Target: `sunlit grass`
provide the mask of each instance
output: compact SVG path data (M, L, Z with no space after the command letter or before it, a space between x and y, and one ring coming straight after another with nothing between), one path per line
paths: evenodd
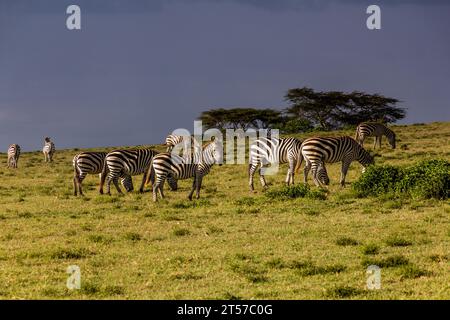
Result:
M326 193L313 186L310 178L312 197L298 189L292 198L281 195L273 198L255 181L256 194L248 192L247 165L232 165L216 166L204 180L201 199L188 202L187 197L192 181L180 181L178 191L172 192L166 188L166 199L154 204L148 191L142 195L136 192L119 197L112 188L112 196L97 195L97 176L88 176L84 183L86 197L75 198L72 194L72 158L76 150L57 151L54 164L44 164L40 152L22 153L17 170L6 169L6 155L1 153L0 218L0 298L116 299L402 299L449 298L450 201L399 199L388 196L380 197L357 198L349 186L343 189L339 186L340 164L326 166L332 183ZM450 159L450 123L432 123L418 126L394 126L401 148L390 150L385 139L376 159L378 164L409 165L421 160L437 157ZM381 290L366 290L366 267L374 263L381 267ZM81 270L81 290L66 289L68 265L78 265ZM286 166L277 175L267 177L271 190L283 190ZM351 185L361 174L360 165L353 163L346 179ZM141 177L134 177L134 186L139 185ZM304 178L301 174L296 176L297 185ZM366 146L370 151L373 145L368 141ZM338 135L343 132L317 134Z

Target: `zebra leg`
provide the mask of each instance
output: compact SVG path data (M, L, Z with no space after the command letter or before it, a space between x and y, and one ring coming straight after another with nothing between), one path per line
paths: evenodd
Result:
M321 187L322 186L318 178L317 179L318 168L318 164L314 163L313 165L312 163L312 172L313 180L315 184L317 187Z
M74 196L77 196L78 194L77 195L78 191L78 184L77 175L74 175L73 180L74 192Z
M86 176L87 175L82 175L78 177L77 176L77 181L79 192L79 193L82 197L84 195L82 189L82 183Z
M113 179L109 174L106 180L106 194L111 195L110 188L112 179Z
M200 197L200 193L202 182L203 176L200 174L199 174L196 180L196 198L199 199Z
M251 192L255 191L254 190L254 185L253 181L254 175L256 168L257 167L249 163L249 187Z
M164 198L163 187L165 180L166 177L164 176L159 176L161 177L156 177L156 181L153 185L153 201L156 202L157 202L157 195L159 191L159 193L162 199Z
M111 180L113 181L115 188L116 186L117 191L119 194L123 194L123 193L120 187L118 182L118 178L115 178Z
M286 183L288 187L291 183L294 184L294 176L295 172L294 172L296 164L296 160L291 160L293 161L289 161L289 166L286 178Z
M264 190L268 188L265 178L264 174L262 172L263 167L261 164L259 171L260 181Z
M340 181L341 187L345 187L345 180L347 172L348 172L349 166L351 162L346 159L343 159L342 163L341 172L341 176Z
M144 192L144 186L147 179L148 171L148 169L144 170L144 173L140 188L139 187L139 192L142 193Z
M373 148L375 149L377 144L378 137L376 135L374 138L374 144Z
M308 184L307 182L307 178L310 170L311 168L311 163L306 157L305 159L304 176L304 184Z
M194 176L193 185L192 183L192 188L188 196L188 199L191 200L192 200L192 196L194 192L196 187L196 182L197 178L198 177Z

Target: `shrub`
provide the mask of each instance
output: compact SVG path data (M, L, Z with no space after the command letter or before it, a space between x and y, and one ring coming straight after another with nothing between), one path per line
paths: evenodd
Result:
M327 290L325 295L330 298L350 298L350 297L364 293L364 291L360 289L348 286L337 286L335 287Z
M373 243L369 243L369 244L364 245L361 250L364 255L373 255L378 254L379 250L379 246Z
M397 188L398 191L408 193L415 198L428 198L447 199L449 195L450 183L450 162L439 159L434 159L432 160L428 160L422 161L416 165L406 169L402 180L398 183Z
M364 174L353 184L353 188L356 192L358 196L364 196L362 197L392 193L397 196L402 194L414 198L428 198L447 199L449 195L450 183L450 162L439 159L431 159L422 161L408 168L401 168L387 165L383 166L370 166Z
M297 185L284 186L280 188L267 191L266 196L272 199L280 198L283 199L290 198L290 199L307 197L308 198L324 200L326 197L325 191L321 189L319 190L311 190L309 186L304 184L295 184Z
M397 182L401 180L403 174L401 169L397 167L389 165L379 166L373 165L375 166L369 166L364 174L353 184L353 188L359 196L363 196L364 197L372 195L380 195L385 193L394 192Z
M352 238L348 237L341 237L337 239L335 243L340 246L353 246L358 245L358 241Z

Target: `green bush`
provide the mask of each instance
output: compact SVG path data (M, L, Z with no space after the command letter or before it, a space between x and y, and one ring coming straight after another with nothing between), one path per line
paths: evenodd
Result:
M435 159L431 160L426 160L404 170L404 174L402 180L397 185L397 192L409 193L413 198L433 198L444 199L448 198L450 186L450 162L439 159Z
M402 194L414 198L428 198L447 199L449 195L450 183L450 161L437 159L431 160L424 160L410 167L402 168L388 165L380 166L370 166L364 174L353 184L353 188L359 196L366 197L392 193L398 196Z
M379 195L395 191L395 187L398 181L402 180L403 173L401 169L397 167L389 165L378 166L374 165L375 166L369 166L364 174L353 184L353 188L359 196Z

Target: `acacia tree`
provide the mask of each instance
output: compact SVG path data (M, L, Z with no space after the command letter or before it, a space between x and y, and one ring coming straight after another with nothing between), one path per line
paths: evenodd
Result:
M396 106L399 100L387 97L377 94L368 94L356 91L349 93L334 91L327 92L315 91L311 88L303 87L288 90L285 98L291 105L285 110L289 116L310 120L313 125L323 130L327 130L339 128L345 125L354 125L364 121L373 121L394 122L405 117L405 110Z
M268 128L272 124L280 121L281 111L270 109L240 108L227 109L219 108L202 112L198 120L202 120L204 126L208 128L217 128L221 130L229 128L246 130L249 128L253 128L257 129L262 128Z

